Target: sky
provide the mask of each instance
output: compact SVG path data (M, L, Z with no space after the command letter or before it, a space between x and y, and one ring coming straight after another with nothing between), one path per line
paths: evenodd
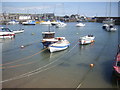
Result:
M52 2L54 1L48 2L39 2L41 1L37 2L38 1L30 2L32 1L28 2L29 1L23 2L18 2L16 1L12 2L12 0L9 3L8 0L3 0L5 1L0 3L2 3L2 12L11 13L23 13L36 14L51 13L55 13L55 15L65 15L78 14L88 16L104 16L102 17L107 16L119 17L118 16L118 4L117 0L115 1L117 2L92 2L94 1L86 2L77 2L76 0L71 2L71 0L68 2ZM110 3L111 5L111 10L110 9ZM108 13L111 11L111 13L111 14Z

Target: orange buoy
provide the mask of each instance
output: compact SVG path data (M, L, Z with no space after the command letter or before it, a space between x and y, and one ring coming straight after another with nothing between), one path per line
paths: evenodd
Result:
M94 64L90 64L90 67L93 68L94 66Z

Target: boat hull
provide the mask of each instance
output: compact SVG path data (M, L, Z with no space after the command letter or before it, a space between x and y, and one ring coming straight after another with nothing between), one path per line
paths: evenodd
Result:
M50 46L49 49L51 53L54 52L60 51L64 50L68 48L70 44L69 44L65 46Z

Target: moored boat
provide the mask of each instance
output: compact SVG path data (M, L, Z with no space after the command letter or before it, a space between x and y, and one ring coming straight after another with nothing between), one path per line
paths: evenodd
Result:
M80 44L84 45L85 44L89 44L94 42L95 40L94 41L95 36L91 35L87 35L87 36L82 37L81 36L79 40Z
M70 45L69 41L64 38L66 37L59 37L58 41L59 39L59 41L55 43L49 45L48 49L49 49L51 53L54 52L63 50L67 49Z
M78 23L77 25L76 23L76 27L82 27L86 25L82 23Z
M8 28L4 27L1 27L1 30L4 32L13 32L14 34L23 33L24 31L24 29L16 30L12 30Z
M55 32L45 31L47 32L42 32L42 38L43 36L42 43L44 47L48 47L49 45L58 41L59 40L55 38Z
M10 38L14 38L15 36L16 35L12 32L3 31L0 27L0 37L1 39Z

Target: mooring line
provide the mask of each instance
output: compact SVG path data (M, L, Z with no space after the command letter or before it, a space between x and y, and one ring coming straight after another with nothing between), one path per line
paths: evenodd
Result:
M25 60L26 59L28 59L44 51L48 49L46 48L34 54L20 59L16 60L12 61L14 62L9 62L4 64L0 64L0 66L2 66L14 63Z
M58 58L54 61L44 66L30 72L25 73L21 75L8 79L1 81L0 82L1 83L3 83L9 81L18 79L27 77L33 75L34 75L41 72L52 68L58 65L59 64L54 65L54 66L46 68L46 67L52 64L57 61L64 56L69 53L77 46L78 42L69 50L69 51L60 57ZM44 69L45 67L46 69ZM42 69L42 70L41 71L41 69Z

